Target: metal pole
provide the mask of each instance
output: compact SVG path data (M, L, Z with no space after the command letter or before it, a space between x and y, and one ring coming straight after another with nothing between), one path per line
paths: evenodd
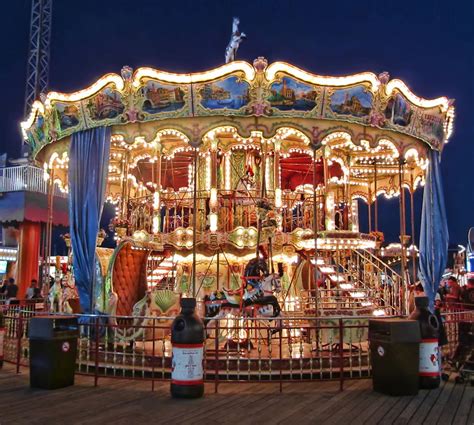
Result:
M193 176L194 174L193 181L193 241L193 248L192 255L193 259L192 270L192 291L193 297L196 297L196 254L197 232L197 178L198 156L198 150L196 147L195 152L194 165Z
M416 261L415 240L415 229L414 206L414 182L413 173L411 173L411 179L410 202L410 208L411 206L410 215L411 223L412 245L412 270L413 282L416 282L416 275L417 271L416 266Z
M121 211L122 219L127 219L127 204L129 196L129 192L128 189L129 185L128 181L129 167L129 152L127 151L124 155L122 166L122 190L121 207Z
M371 233L372 231L372 193L369 186L368 197L368 232Z
M374 161L374 190L375 194L374 205L374 223L375 231L378 231L378 210L377 191L377 176L378 178L377 171L377 164L375 160Z
M313 282L315 286L315 292L314 296L315 302L315 308L316 316L318 309L317 300L318 298L316 293L317 291L317 266L318 252L317 245L319 225L317 204L318 202L316 185L317 187L316 174L316 148L314 148L313 153L313 222L314 244L314 260L315 262L313 270L314 270L314 275ZM310 298L313 297L311 283L311 279L309 283Z
M48 208L45 239L45 247L44 256L46 265L45 268L45 275L43 279L43 284L49 285L49 269L50 265L49 262L51 254L52 231L53 223L53 213L54 191L54 170L52 167L50 177L48 181L48 192L47 196L48 204Z
M405 277L406 263L405 240L405 221L404 200L403 177L403 164L400 159L399 168L399 185L400 197L399 201L400 211L400 231L401 253L401 276L402 282L401 295L403 298L405 287ZM403 300L401 304L403 306Z
M220 276L219 278L220 270L220 248L219 246L217 252L216 257L217 261L216 272L216 284L217 290L219 290L220 282Z
M260 200L263 200L266 194L266 147L267 145L264 139L263 142L262 154L262 158L261 177L262 175L261 183ZM259 255L259 248L261 239L262 221L257 214L258 222L257 240L256 251L256 259ZM262 146L262 139L261 144Z

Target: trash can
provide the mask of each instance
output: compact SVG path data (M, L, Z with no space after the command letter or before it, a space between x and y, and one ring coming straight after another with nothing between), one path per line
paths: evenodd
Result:
M420 330L418 322L414 320L390 318L385 319L369 319L369 336L373 383L373 390L393 396L414 395L418 394L418 374L419 358Z
M77 317L71 316L61 316L49 315L33 317L30 322L29 327L30 359L30 386L34 388L53 389L66 387L74 384L74 379L77 349L78 327Z

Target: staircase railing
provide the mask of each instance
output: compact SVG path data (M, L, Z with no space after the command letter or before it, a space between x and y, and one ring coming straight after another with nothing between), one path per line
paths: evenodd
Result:
M400 315L407 312L405 291L402 276L370 251L364 250L352 250L350 251L337 251L328 256L326 251L319 253L318 258L326 257L325 266L331 266L334 270L333 276L338 280L335 288L321 288L308 296L307 303L317 305L319 310L336 307L342 309L347 308L351 310L361 307L363 299L367 302L371 302L374 309L384 309L387 313ZM351 303L352 293L359 293L364 292L363 298L358 299L357 294ZM340 287L340 285L351 283L352 287ZM344 282L340 277L344 276Z
M407 311L407 298L405 295L405 289L403 279L401 275L375 255L367 250L351 250L351 263L354 264L359 276L359 280L363 282L365 287L372 288L377 291L385 304L392 307L396 314L405 314Z

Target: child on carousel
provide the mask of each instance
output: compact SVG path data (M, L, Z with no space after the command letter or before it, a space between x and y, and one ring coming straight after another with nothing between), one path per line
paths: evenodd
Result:
M258 249L258 256L249 261L245 268L244 273L244 277L247 277L246 281L247 285L253 288L257 287L262 278L269 276L268 265L268 254L266 249L264 246L260 245Z

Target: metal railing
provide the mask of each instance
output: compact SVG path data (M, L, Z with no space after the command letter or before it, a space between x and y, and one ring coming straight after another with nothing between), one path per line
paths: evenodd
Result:
M216 393L221 382L240 382L279 383L281 391L284 382L303 382L321 380L337 380L342 391L345 380L371 377L371 363L368 336L368 322L371 317L295 317L289 316L270 320L259 318L227 317L207 322L204 361L204 377L206 382L213 383ZM82 315L76 363L76 372L94 377L95 386L102 377L149 380L154 388L154 381L170 381L171 375L172 349L170 339L170 328L173 317L122 317L86 316ZM28 332L29 320L36 314L41 314L32 307L4 306L4 360L16 365L18 371L29 363L29 349ZM473 324L474 310L466 310L466 306L454 309L447 306L443 315L449 342L446 348L447 355L451 358L461 342L462 323Z
M286 317L273 319L227 317L210 320L206 328L207 336L205 344L204 366L205 380L215 384L216 391L221 382L270 382L282 384L291 381L338 380L342 390L345 380L370 376L370 358L368 346L368 318L342 318ZM113 320L95 316L82 316L76 363L77 372L95 377L96 386L100 377L110 377L159 381L168 381L171 377L171 356L170 328L173 317L117 317ZM4 311L5 334L4 343L4 360L16 365L18 370L29 363L29 350L28 331L29 321L37 312L12 306ZM141 319L141 323L137 325L137 319Z
M218 228L223 231L231 231L235 228L240 226L244 227L257 226L258 220L258 211L257 202L261 196L254 190L243 193L235 190L218 190ZM180 227L191 227L193 220L193 192L184 190L175 192L165 190L160 193L160 231L167 234ZM295 192L285 191L282 197L281 220L281 227L283 232L288 233L296 229L303 228L313 229L313 197L302 198L302 194ZM148 195L131 199L128 203L127 214L131 227L143 229L150 233L152 231L154 210L153 206L154 200L152 195ZM206 230L208 223L210 192L205 190L198 190L197 195L197 230L202 231ZM321 207L318 215L320 223L319 228L324 230L324 215ZM270 191L266 194L270 200L274 199L274 193Z
M26 191L47 194L48 192L48 182L44 178L44 173L42 169L31 165L24 165L20 166L16 166L12 167L0 168L0 193L11 192ZM54 194L57 196L66 197L67 193L62 192L59 187L55 185L55 190Z
M364 282L364 286L367 288L375 289L380 295L386 304L394 308L397 314L406 314L408 311L407 305L408 301L405 288L402 287L403 283L402 276L390 267L379 258L367 250L361 249L351 251L351 264L353 268L352 272L356 276L358 280Z

